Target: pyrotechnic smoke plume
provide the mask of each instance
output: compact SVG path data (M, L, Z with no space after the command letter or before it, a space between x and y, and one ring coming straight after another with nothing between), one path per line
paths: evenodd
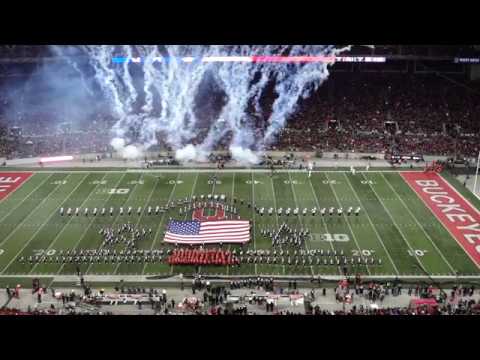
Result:
M152 146L157 145L159 136L176 151L176 158L181 161L201 160L220 143L228 148L235 159L243 163L257 163L259 158L254 151L262 151L276 140L276 136L296 109L300 99L310 96L328 77L328 63L295 63L291 64L246 62L201 62L202 58L208 56L248 57L257 55L326 56L336 55L349 47L340 49L332 45L302 46L84 46L80 48L94 70L95 78L117 121L112 130L112 147L125 158L137 158ZM208 117L199 110L198 98L207 99L202 89L210 82L218 91L222 105L218 111L208 110ZM275 96L270 111L266 116L262 102L268 88L273 89ZM118 64L111 61L116 56L127 57L130 61ZM264 129L258 129L254 119L261 117ZM138 62L136 57L141 57L142 61Z

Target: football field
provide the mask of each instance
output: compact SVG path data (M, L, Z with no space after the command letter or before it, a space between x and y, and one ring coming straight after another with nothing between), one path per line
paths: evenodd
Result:
M152 233L137 244L139 249L148 250L173 248L163 242L165 228L170 218L184 220L191 217L191 213L179 213L178 208L156 214L147 214L147 207L164 206L168 202L209 194L225 195L229 204L235 198L240 217L251 221L252 228L250 241L244 249L272 250L271 240L261 234L262 230L276 230L284 222L294 229L309 229L310 235L304 246L306 250L322 249L324 253L306 264L255 263L232 267L216 266L198 268L202 274L235 275L341 275L344 267L335 262L340 256L355 260L345 265L350 273L381 277L436 276L480 276L479 268L474 259L448 228L406 181L400 172L392 171L349 172L337 170L313 172L310 178L305 171L278 171L272 176L269 171L255 170L203 171L171 169L167 171L158 170L92 171L35 171L19 186L0 200L0 276L43 276L76 274L77 265L84 274L109 275L146 275L191 274L197 270L191 266L171 266L164 262L95 262L89 263L57 262L59 255L74 249L101 249L103 240L99 229L129 222L139 228L152 229ZM480 208L480 201L450 175L446 173L441 175L457 193L476 209ZM319 210L314 217L310 210L314 208L344 208L344 213L321 216ZM272 215L259 215L248 203L267 209L271 207L275 209ZM81 208L79 216L59 215L62 208ZM300 208L299 215L278 215L276 209ZM358 216L345 214L349 207L362 208ZM93 216L90 212L94 208L107 210L106 214ZM131 215L118 213L120 207L133 209ZM32 255L43 261L31 263L25 260ZM240 250L239 245L223 245L232 249ZM83 212L84 208L91 210L87 217ZM111 207L115 210L112 217L108 211ZM307 215L301 214L304 208L308 209ZM8 176L8 172L3 172L0 176Z

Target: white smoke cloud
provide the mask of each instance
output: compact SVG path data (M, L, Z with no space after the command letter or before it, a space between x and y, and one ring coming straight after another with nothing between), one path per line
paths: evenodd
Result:
M249 165L258 164L259 162L259 157L251 150L247 148L243 148L238 146L231 146L230 149L233 159L234 159L238 162L243 165Z
M125 146L125 140L121 138L113 138L111 142L111 146L118 152L120 152Z
M125 158L136 158L151 147L157 145L159 132L169 146L173 148L179 161L201 161L221 142L229 148L234 158L244 163L257 163L258 159L254 152L269 146L297 108L299 99L309 97L328 77L328 63L289 64L230 62L198 62L186 63L181 60L185 56L197 59L207 56L301 55L324 56L337 55L351 47L337 48L333 45L284 46L194 46L172 45L165 46L83 46L82 50L88 55L96 79L109 102L113 114L118 120L112 130L114 140L111 146ZM206 136L201 143L196 142L199 131L195 100L200 91L202 80L211 77L224 95L223 107L206 129ZM272 81L275 95L271 111L262 111L261 97ZM270 114L262 120L266 125L265 131L255 131L255 121L251 121L252 109L259 115ZM143 57L143 63L113 64L112 58L119 55L130 59L136 56ZM133 75L132 69L137 69ZM191 145L195 141L198 145Z
M176 151L175 156L176 160L183 163L185 162L189 162L194 161L203 162L207 161L208 155L208 153L191 144L189 144L184 147Z
M140 147L130 144L131 145L126 145L126 141L122 138L115 138L111 140L111 145L120 156L125 159L134 160L140 158L143 154L143 149Z

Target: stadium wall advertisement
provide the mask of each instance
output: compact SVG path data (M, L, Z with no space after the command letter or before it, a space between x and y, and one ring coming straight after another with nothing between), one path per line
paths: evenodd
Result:
M23 172L19 173L7 172L0 172L0 201L14 191L28 179L33 173Z
M436 173L422 172L400 172L403 178L424 202L437 218L455 239L476 265L480 268L480 212L465 199L462 195L440 176Z

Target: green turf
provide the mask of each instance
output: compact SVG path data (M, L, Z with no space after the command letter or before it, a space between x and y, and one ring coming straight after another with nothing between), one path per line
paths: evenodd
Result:
M99 230L103 227L129 222L139 227L152 230L152 234L137 244L142 249L169 248L162 240L168 219L188 219L192 214L180 214L178 208L159 215L137 214L137 207L163 206L169 201L208 193L225 194L229 203L236 199L235 205L241 218L252 220L253 229L251 241L244 248L271 249L271 240L261 235L261 229L275 229L284 222L295 229L308 228L313 236L304 246L308 249L321 249L348 255L372 256L382 260L382 265L348 265L348 271L367 275L406 276L424 274L421 268L434 275L480 275L478 268L397 172L388 171L351 174L340 171L317 171L309 178L306 172L279 172L272 175L268 172L218 172L216 184L211 182L214 172L177 171L131 172L92 171L52 172L38 171L13 193L0 202L0 275L35 275L50 276L76 273L77 264L44 263L35 265L19 263L19 257L42 253L55 258L60 250L101 248L102 241ZM342 269L334 265L291 265L243 264L239 267L214 267L170 266L165 263L145 264L78 264L81 271L88 274L142 275L193 274L198 270L206 275L340 275ZM320 216L302 215L303 208L340 207L344 208L361 206L360 216ZM106 208L107 216L59 216L59 207ZM476 207L480 208L480 201L448 173L443 177L449 182ZM267 214L269 208L300 208L300 215L280 216ZM266 209L264 216L258 215L248 203L255 204ZM326 241L326 235L342 234L344 241ZM120 206L133 208L132 215L118 215ZM129 189L127 193L111 194L107 191L112 188ZM108 212L110 206L117 210L112 217ZM224 246L232 249L239 246Z

